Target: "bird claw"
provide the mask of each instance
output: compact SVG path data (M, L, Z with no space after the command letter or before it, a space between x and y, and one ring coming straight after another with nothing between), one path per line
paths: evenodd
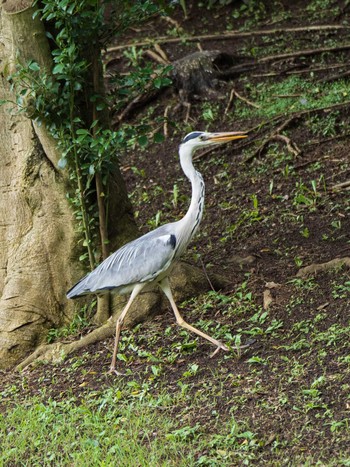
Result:
M244 344L237 346L231 347L231 350L239 350L244 349L249 347L256 342L256 339L251 339L247 340L246 344Z
M221 349L225 351L226 351L230 350L223 344L220 344L216 349L210 356L210 358L213 358L219 351Z
M114 368L110 368L107 374L114 374L118 376L126 376L126 374L124 373L119 372Z
M229 348L225 345L221 343L217 346L216 350L210 355L210 358L213 358L219 351L221 349L225 351L234 350L241 351L239 350L247 348L249 347L254 343L257 341L254 339L249 339L246 344Z

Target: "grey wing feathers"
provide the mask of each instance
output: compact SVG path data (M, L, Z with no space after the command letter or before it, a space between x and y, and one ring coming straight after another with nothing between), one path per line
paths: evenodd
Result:
M174 255L176 243L176 238L174 234L169 233L168 226L163 226L125 245L121 248L111 255L89 274L82 279L67 292L67 297L71 298L108 289L113 289L135 283L151 281L170 266Z

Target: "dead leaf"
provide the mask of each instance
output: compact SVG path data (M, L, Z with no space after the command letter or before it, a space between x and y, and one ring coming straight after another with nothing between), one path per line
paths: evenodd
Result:
M277 288L281 287L281 284L273 282L274 281L270 281L265 284L265 288L266 287L269 289Z
M273 299L271 293L269 289L266 289L263 294L263 307L265 311L270 305L273 301Z

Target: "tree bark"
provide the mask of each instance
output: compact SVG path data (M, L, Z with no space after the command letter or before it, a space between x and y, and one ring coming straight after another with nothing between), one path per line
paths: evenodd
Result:
M70 183L65 172L57 170L57 163L60 157L54 141L44 126L35 125L29 118L15 110L13 104L0 105L0 226L0 369L15 365L44 340L48 329L70 321L77 305L65 297L66 290L84 274L79 255L72 211L65 196ZM12 93L7 78L15 70L16 64L35 60L42 68L51 69L51 57L42 22L37 17L33 19L34 10L29 5L33 2L12 0L3 3L0 9L0 100L14 101L16 97ZM117 166L111 180L111 198L110 215L112 220L110 232L111 246L115 248L136 235L136 229L120 172Z

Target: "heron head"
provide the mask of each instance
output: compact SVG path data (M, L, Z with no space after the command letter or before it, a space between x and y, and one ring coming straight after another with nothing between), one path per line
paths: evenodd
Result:
M214 132L216 133L194 131L186 135L182 141L181 146L191 147L192 149L225 143L233 140L245 138L248 136L246 132Z

